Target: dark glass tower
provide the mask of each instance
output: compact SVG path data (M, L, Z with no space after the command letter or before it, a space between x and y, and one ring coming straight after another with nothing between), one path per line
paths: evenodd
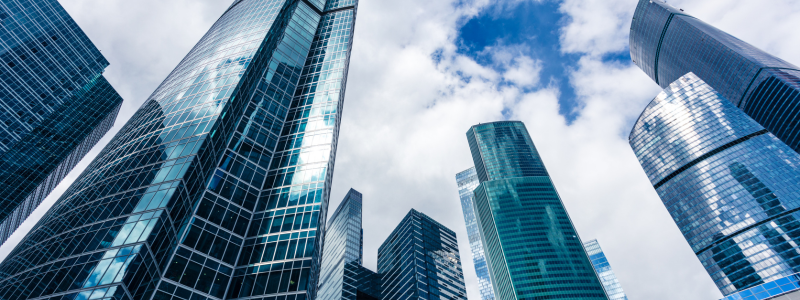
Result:
M454 232L424 214L412 209L381 245L378 251L378 269L383 281L382 289L385 300L424 300L467 299L456 237Z
M724 98L731 102L793 149L800 152L800 68L771 55L669 5L660 0L640 0L633 18L630 35L630 50L633 61L649 76L663 88L691 71L713 88Z
M474 167L472 167L456 174L456 179L463 213L470 245L471 252L476 273L478 279L479 291L482 300L492 300L495 298L492 283L485 256L484 247L481 238L474 210L473 198L474 198L473 190L480 184Z
M0 1L0 107L0 187L0 245L4 242L113 125L121 104L122 99L101 74L109 64L84 33L56 0L32 0L28 1Z
M496 299L501 300L565 299L608 299L562 202L523 123L515 120L475 125L466 133L480 184L474 191L474 209L482 239Z
M693 73L689 73L672 83L648 105L635 124L629 138L629 142L644 170L679 229L722 293L727 295L800 272L800 155L747 115Z
M0 299L30 299L82 300L87 299L231 299L257 297L281 300L313 299L316 291L320 256L327 208L356 11L356 1L235 0L225 12L43 218L0 265Z

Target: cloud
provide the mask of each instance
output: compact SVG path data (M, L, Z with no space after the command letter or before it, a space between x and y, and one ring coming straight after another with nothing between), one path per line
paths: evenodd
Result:
M634 11L638 0L565 0L560 7L560 11L566 15L567 23L561 30L561 50L566 53L585 53L593 55L599 55L611 52L627 51L628 43L628 33Z

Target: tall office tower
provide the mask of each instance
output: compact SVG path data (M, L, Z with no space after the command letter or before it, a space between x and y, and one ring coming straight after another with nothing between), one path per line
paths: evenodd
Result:
M0 299L88 299L230 299L269 296L279 300L314 299L324 230L326 212L356 11L356 1L235 0L150 97L0 266Z
M605 293L563 204L523 123L518 121L502 121L472 126L467 133L467 137L480 184L474 191L474 210L483 241L484 249L493 284L495 297L500 300L551 299L607 299Z
M11 0L0 2L0 94L0 187L0 245L4 242L113 125L123 100L101 74L109 63L59 3L55 0L40 0L32 1Z
M345 266L351 262L361 265L363 261L362 201L362 194L351 188L328 222L325 237L325 250L322 257L322 262L317 299L322 300L355 299L357 293L344 284L344 278Z
M591 261L595 271L600 279L608 296L609 300L627 300L627 297L624 292L620 283L612 269L602 249L596 239L583 243L583 245Z
M382 277L383 300L395 300L424 299L428 300L467 299L462 270L455 233L426 215L412 209L381 245L378 251L378 272Z
M747 115L698 77L689 72L668 86L649 104L636 122L629 138L630 144L645 172L685 238L722 293L726 295L786 276L800 271L800 193L800 155Z
M494 292L491 279L487 265L483 245L473 207L473 190L478 186L479 182L475 168L473 167L456 174L456 178L461 204L466 226L474 265L478 281L479 292L482 300L494 300Z
M686 73L692 72L740 109L796 151L800 151L800 99L800 68L773 56L671 6L660 0L639 0L631 26L630 39L630 51L632 60L649 76L664 89Z

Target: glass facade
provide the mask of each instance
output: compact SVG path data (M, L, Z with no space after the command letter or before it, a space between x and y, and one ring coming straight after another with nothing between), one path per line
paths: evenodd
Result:
M466 132L480 184L474 191L473 203L496 298L504 300L563 299L608 299L563 204L558 195L523 123L515 120L475 125Z
M398 300L421 299L430 300L461 299L466 300L466 293L456 236L454 232L424 214L412 209L381 245L378 251L378 271L383 281L382 285L383 299L388 300Z
M352 262L344 265L344 284L342 296L342 299L355 300L379 300L383 299L382 292L382 277L378 274L364 267L360 264L356 262Z
M113 125L121 104L122 99L101 74L109 64L84 33L56 0L0 1L0 186L0 243L3 243Z
M791 275L744 290L731 294L720 300L765 300L769 299L780 300L793 300L800 295L800 273L796 273ZM792 295L792 297L787 297L788 295Z
M646 108L635 124L629 138L630 144L644 170L676 224L722 293L727 295L798 272L800 268L800 195L797 191L800 184L800 155L747 115L693 73L688 73L664 89Z
M326 228L324 254L322 260L319 288L316 299L323 300L356 299L355 291L345 289L344 280L345 265L352 262L361 265L363 261L362 194L351 188L339 206L330 218Z
M633 61L663 89L685 74L691 71L713 88L724 98L731 102L793 149L800 152L800 76L798 67L765 52L675 8L660 0L640 0L633 17L630 35L630 50Z
M473 190L480 184L474 167L472 167L456 174L456 178L460 199L468 236L472 257L478 281L478 288L482 300L494 300L494 292L491 279L485 257L483 245L473 207Z
M609 300L627 300L627 297L624 292L603 251L596 239L584 243L583 245L591 261L595 271L600 279L608 296Z
M41 220L0 265L0 299L48 299L71 300L104 299L145 299L168 300L242 299L297 300L315 298L320 258L327 208L357 3L343 1L235 0L225 12Z

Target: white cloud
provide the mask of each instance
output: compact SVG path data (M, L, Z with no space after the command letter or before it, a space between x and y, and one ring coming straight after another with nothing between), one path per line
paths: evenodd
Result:
M586 53L594 55L599 55L606 53L627 50L628 34L633 14L638 0L564 0L559 10L567 16L568 21L561 31L561 48L563 52L572 53Z

